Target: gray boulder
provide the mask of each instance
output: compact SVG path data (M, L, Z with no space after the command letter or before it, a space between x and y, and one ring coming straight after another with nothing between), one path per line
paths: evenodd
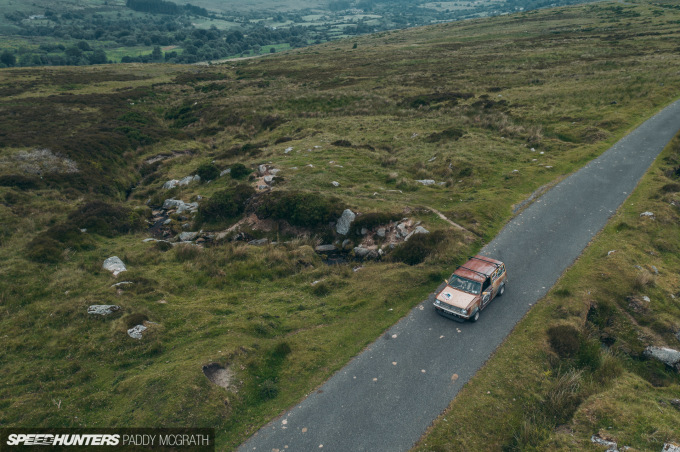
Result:
M340 185L340 183L336 181L332 181L331 184L335 187L339 187Z
M227 168L229 169L226 169L220 172L220 177L224 176L231 173L231 168Z
M386 229L384 228L379 228L377 231L377 233L378 237L385 238L386 236Z
M275 176L271 175L265 175L263 179L266 184L269 185L273 185Z
M315 251L320 253L331 252L336 250L335 245L329 244L323 244L325 245L320 245L315 247Z
M365 248L360 246L354 248L354 254L357 258L365 260L373 259L377 259L379 256L377 250L373 249Z
M162 209L165 210L169 210L174 209L184 204L184 202L180 200L172 199L166 199L163 204Z
M181 202L183 203L177 207L177 211L176 212L177 214L181 214L185 212L196 213L198 209L198 202L189 203L185 203Z
M397 226L397 230L398 236L405 237L409 234L408 231L407 227L405 223L399 223Z
M407 241L415 234L429 234L429 231L423 227L421 226L417 226L414 231L413 231L405 237L405 241Z
M104 316L109 315L120 310L120 306L114 305L91 305L88 309L88 314L95 315L99 315Z
M338 220L336 226L336 232L342 235L346 235L349 233L352 222L355 220L356 216L350 209L346 209Z
M142 334L146 329L147 331L147 327L143 325L137 325L127 330L127 334L132 338L140 340L142 339Z
M179 241L184 242L191 241L195 239L198 235L200 233L196 232L183 232L178 235L178 237Z
M261 176L263 176L268 173L267 172L268 170L267 165L263 164L262 164L258 166L258 174Z
M662 452L680 452L680 445L679 445L675 443L665 443L663 447Z
M103 266L104 269L113 273L113 276L116 276L121 273L127 271L126 267L122 260L116 256L108 258L104 261Z
M640 217L654 217L654 213L649 211L647 211L640 214Z
M680 373L680 351L664 347L649 346L644 350L644 355L662 362L668 366L673 368Z

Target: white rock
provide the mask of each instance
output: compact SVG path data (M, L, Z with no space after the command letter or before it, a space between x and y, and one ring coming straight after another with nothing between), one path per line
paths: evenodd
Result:
M126 285L135 284L131 281L121 281L123 282L116 283L111 285L112 288L121 286Z
M146 329L147 331L147 327L142 325L137 325L127 330L127 334L132 338L140 340L141 338L142 340L142 334Z
M262 164L258 166L258 172L261 177L267 173L267 165Z
M608 256L613 254L616 253L616 250L609 250L607 254Z
M187 176L179 181L178 185L181 186L186 186L194 180L193 176Z
M116 276L121 273L127 271L126 267L120 258L116 256L112 256L104 261L103 266L104 269L112 272L114 276Z
M114 305L91 305L88 309L88 314L95 315L100 315L104 316L109 315L120 310L120 306Z
M350 229L351 224L357 216L349 209L344 210L342 216L338 220L336 226L336 233L343 235L347 235Z
M674 368L680 372L680 351L664 347L649 346L644 350L644 355L662 362L668 366Z
M420 183L427 186L428 185L434 185L436 182L434 180L428 179L424 179L426 180L416 180L416 182Z
M201 178L199 175L194 175L192 180L195 182L200 182Z
M377 235L382 238L384 238L386 235L386 229L384 228L379 228L377 231Z
M591 442L600 445L606 446L608 447L607 452L618 452L618 448L617 443L611 441L605 440L596 435L591 436Z
M226 169L220 172L220 177L224 176L231 173L231 168L227 168L229 169Z
M647 211L640 214L640 217L654 217L654 213L649 211Z
M663 447L662 452L680 452L680 445L679 445L675 443L665 443Z
M165 189L170 189L174 188L178 185L179 181L174 179L172 180L170 180L165 183L164 184L162 188Z
M274 183L274 176L272 175L266 175L268 176L264 176L263 181L268 185L273 185Z
M286 154L287 154L293 150L293 147L289 147L285 149L284 152Z
M646 302L650 302L651 301L649 297L645 295L643 297L642 295L642 299Z
M334 187L338 187L340 186L339 182L335 181L332 181L331 183Z

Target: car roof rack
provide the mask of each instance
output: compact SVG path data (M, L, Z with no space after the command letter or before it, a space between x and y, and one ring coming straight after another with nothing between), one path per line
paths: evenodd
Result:
M490 264L495 266L497 268L501 266L502 265L497 263L489 260L484 259L476 256L473 256L468 259L474 259L482 261Z
M459 268L462 268L477 274L484 277L485 279L488 278L488 275L485 274L475 270L468 268L464 266L460 266Z

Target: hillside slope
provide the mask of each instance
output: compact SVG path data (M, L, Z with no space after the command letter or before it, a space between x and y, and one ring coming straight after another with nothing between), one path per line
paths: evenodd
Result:
M213 67L117 65L88 68L49 68L0 71L0 298L2 339L0 376L0 426L215 426L222 448L232 448L264 422L308 393L425 296L454 265L493 236L512 214L512 208L536 190L584 164L657 109L677 97L679 85L677 11L671 5L605 3L372 35L351 42L341 41L266 58ZM347 207L360 216L348 236L346 260L356 258L358 244L383 246L383 258L331 266L313 247L345 240L330 226ZM393 249L378 233L382 226L393 235L402 217L431 231ZM168 239L200 230L199 246L141 241L146 238ZM101 266L105 259L117 254L129 270L115 278ZM163 204L166 198L198 203L198 213L180 212ZM122 309L102 318L87 313L89 305L118 305ZM165 190L164 183L199 173L203 180ZM205 376L222 366L228 389L213 385ZM140 341L125 332L139 323L149 327ZM273 188L255 173L261 164L275 178ZM278 243L257 247L246 243L262 237ZM465 229L457 229L429 209L435 209Z

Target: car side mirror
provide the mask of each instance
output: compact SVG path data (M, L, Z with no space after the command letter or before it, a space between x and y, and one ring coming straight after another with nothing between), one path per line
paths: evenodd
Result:
M444 280L447 285L449 284L449 281L446 279Z

